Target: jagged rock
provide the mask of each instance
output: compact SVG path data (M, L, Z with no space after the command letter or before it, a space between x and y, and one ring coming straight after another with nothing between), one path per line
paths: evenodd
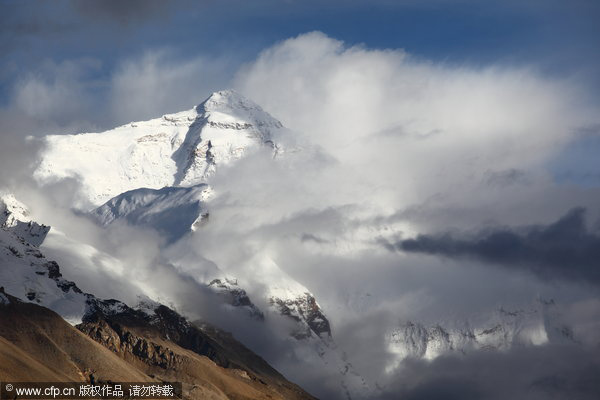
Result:
M215 278L207 285L225 299L226 303L234 307L242 307L246 309L252 317L260 320L264 320L264 314L250 299L246 291L238 286L237 280L228 278Z
M314 334L319 337L324 338L331 338L331 330L329 322L323 313L312 294L308 293L304 294L295 298L291 298L284 299L273 297L269 299L271 304L277 308L280 314L290 318L304 326L303 328L293 333L293 336L299 339L309 337Z

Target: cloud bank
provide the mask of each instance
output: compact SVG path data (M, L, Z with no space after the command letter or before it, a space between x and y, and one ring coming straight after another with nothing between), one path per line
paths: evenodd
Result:
M585 223L584 210L578 207L550 225L525 228L521 232L498 228L480 232L469 238L458 238L450 234L420 235L413 239L405 239L395 244L395 248L401 251L439 255L453 258L474 257L483 261L516 268L527 268L545 279L569 279L596 284L600 283L600 237L596 231L588 231Z
M285 125L306 135L311 142L321 146L352 174L349 184L361 189L360 198L390 212L418 205L438 203L447 208L487 208L492 218L502 219L510 201L522 203L553 185L545 165L581 129L592 123L595 117L586 101L586 95L568 82L545 78L532 67L514 67L498 65L483 67L437 64L414 58L400 50L374 50L359 46L349 47L320 33L315 32L281 42L263 52L258 59L241 70L236 81L237 88L282 120ZM350 190L348 202L356 202L358 195ZM531 221L544 210L531 212ZM564 209L556 207L551 213L563 213ZM345 179L341 179L336 188L343 187Z

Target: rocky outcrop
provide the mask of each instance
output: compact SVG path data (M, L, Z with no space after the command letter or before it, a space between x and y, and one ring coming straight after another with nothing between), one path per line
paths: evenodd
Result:
M256 319L263 320L264 316L263 312L251 301L246 291L239 286L236 279L226 278L218 278L213 280L207 285L216 293L228 304L234 307L240 307L246 309L250 316Z
M269 301L272 306L276 307L279 313L298 322L300 327L297 331L293 332L293 336L300 340L315 335L321 338L331 338L331 330L329 322L325 316L313 295L307 292L301 296L291 299L283 299L275 297L271 297Z
M131 355L150 365L159 367L164 369L173 368L182 363L181 357L176 355L173 351L166 347L137 335L117 324L112 325L102 319L94 323L84 323L78 326L80 330L94 340L110 350L124 357Z

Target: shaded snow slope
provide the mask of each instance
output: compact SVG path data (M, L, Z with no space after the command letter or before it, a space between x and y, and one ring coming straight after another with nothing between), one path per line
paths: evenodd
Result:
M91 212L92 216L102 225L107 225L116 221L124 221L135 226L150 227L162 234L171 242L178 239L195 228L208 218L208 214L202 204L209 196L211 192L207 185L202 184L190 187L166 187L158 190L145 188L132 190L119 195Z

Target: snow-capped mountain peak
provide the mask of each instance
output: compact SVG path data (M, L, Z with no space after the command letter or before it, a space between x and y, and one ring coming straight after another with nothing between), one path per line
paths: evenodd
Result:
M196 107L197 113L205 115L215 122L218 122L220 116L222 119L224 115L229 116L250 123L254 122L257 126L264 126L277 128L281 128L282 124L276 119L266 112L257 104L233 90L222 90L214 93L202 103Z
M263 146L277 150L277 138L285 130L280 122L271 116L256 104L233 91L221 91L213 94L204 102L189 110L167 115L147 121L134 122L100 133L84 133L73 135L50 135L45 138L45 149L42 153L42 159L33 176L42 184L68 178L75 178L81 182L83 195L92 205L97 206L124 192L141 188L159 189L168 186L191 186L208 182L218 165L226 165L240 158L253 149Z
M283 127L281 123L264 111L261 107L232 90L214 92L208 99L196 107L197 118L190 127L181 146L172 154L177 166L174 184L184 186L194 185L200 182L207 182L209 177L215 172L217 164L227 164L242 157L248 150L262 144L267 145L275 149L273 138Z

